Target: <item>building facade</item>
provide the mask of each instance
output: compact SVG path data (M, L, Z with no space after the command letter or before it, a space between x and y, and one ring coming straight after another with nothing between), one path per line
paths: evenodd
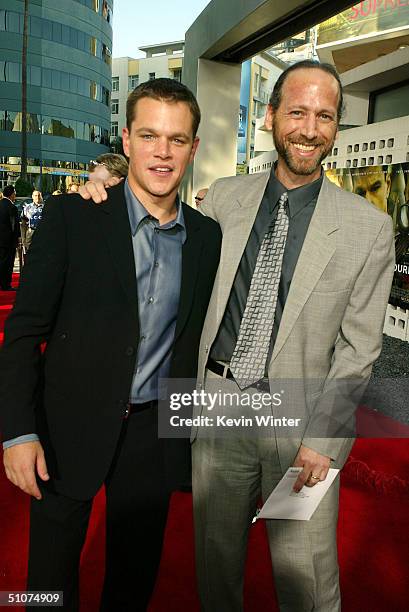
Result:
M174 42L164 43L138 48L145 54L144 58L137 59L129 57L114 58L112 68L111 128L110 133L111 143L115 149L116 142L119 149L122 129L126 126L126 101L129 93L139 84L152 79L163 77L171 78L181 81L182 68L183 62L184 40Z
M74 180L79 181L85 177L89 160L109 150L112 29L113 0L66 0L62 3L56 3L52 0L30 0L28 21L27 78L27 140L28 174L31 182L38 185L40 176L49 183L49 189L65 187ZM24 1L0 0L0 180L3 185L18 178L20 170L22 115L22 58L24 15Z

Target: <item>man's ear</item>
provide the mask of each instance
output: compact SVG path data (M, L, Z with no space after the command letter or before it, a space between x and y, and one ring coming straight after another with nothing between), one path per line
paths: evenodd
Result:
M122 130L122 146L125 154L129 159L129 140L130 136L128 128L124 127Z
M194 139L191 150L189 161L191 164L195 156L200 141L199 137L196 136Z
M265 115L264 125L270 132L272 129L273 122L274 116L274 111L270 103L269 105L268 103Z

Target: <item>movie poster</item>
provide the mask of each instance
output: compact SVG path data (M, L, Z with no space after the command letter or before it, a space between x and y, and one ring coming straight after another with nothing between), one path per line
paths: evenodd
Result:
M327 177L342 188L362 196L378 208L386 212L392 217L395 236L396 265L389 303L404 309L409 309L409 162L384 166L372 166L359 168L341 169L331 169L326 171Z

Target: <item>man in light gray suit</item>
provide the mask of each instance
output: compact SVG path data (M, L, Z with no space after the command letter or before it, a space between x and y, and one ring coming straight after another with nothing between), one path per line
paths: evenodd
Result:
M342 468L353 443L352 430L347 428L356 408L356 392L363 388L381 348L384 316L392 279L394 258L392 224L389 217L359 197L338 188L325 178L320 164L333 147L343 106L341 81L333 67L308 60L287 68L276 84L267 110L266 123L272 129L278 160L271 173L217 179L202 204L200 211L218 221L224 234L221 260L203 331L200 350L198 384L204 391L217 386L230 393L241 393L245 390L268 390L279 380L294 381L303 415L301 426L290 437L272 427L268 435L223 438L221 431L212 436L200 429L193 431L193 485L198 577L202 609L208 612L239 612L242 608L243 575L249 529L260 495L266 499L290 465L302 468L294 486L295 492L324 480L330 467ZM295 612L334 612L340 610L336 540L339 483L337 477L310 521L267 520L267 529L280 610ZM290 416L294 405L284 399L282 405L274 410L274 416ZM224 414L222 405L212 410L212 416ZM252 366L261 359L262 371ZM206 414L206 406L196 413Z

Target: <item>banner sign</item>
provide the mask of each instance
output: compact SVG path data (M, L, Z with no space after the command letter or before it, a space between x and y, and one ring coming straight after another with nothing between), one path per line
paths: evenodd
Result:
M409 21L409 0L365 0L359 3L327 20L319 25L317 43L318 47L322 45L334 43L343 40L354 39L354 41L362 37L383 32L390 30L408 27Z
M331 169L326 171L326 175L330 180L346 190L353 192L367 199L372 204L392 216L395 238L395 244L396 258L395 271L389 303L400 308L409 309L409 163L402 163L385 166L371 166L359 168L343 169Z

